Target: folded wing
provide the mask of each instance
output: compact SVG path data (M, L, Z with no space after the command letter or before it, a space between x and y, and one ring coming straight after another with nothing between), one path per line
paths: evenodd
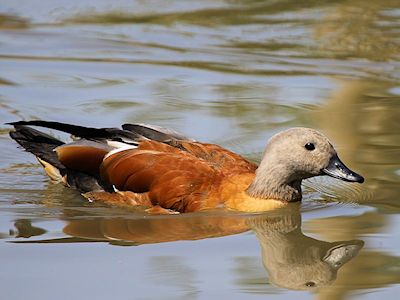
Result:
M125 191L131 191L137 193L148 193L148 196L153 205L158 205L164 208L175 210L181 212L195 211L200 209L204 209L209 201L216 200L211 196L216 190L222 177L222 173L205 162L198 159L189 154L182 154L160 152L152 150L140 150L132 149L119 152L106 158L100 168L100 175L102 179L114 185L118 190Z

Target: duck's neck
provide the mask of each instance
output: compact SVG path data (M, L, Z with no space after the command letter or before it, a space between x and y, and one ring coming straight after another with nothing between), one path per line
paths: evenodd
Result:
M247 190L248 194L253 197L268 199L276 199L291 202L300 201L302 198L301 183L301 179L290 178L288 170L277 165L273 167L266 161L263 160L256 172L256 175L253 181Z

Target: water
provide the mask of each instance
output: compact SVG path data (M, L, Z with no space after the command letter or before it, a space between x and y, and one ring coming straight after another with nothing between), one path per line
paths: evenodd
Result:
M217 143L257 161L268 138L280 130L294 126L308 126L324 131L335 144L343 161L366 178L364 185L348 184L325 178L316 178L305 182L304 202L290 211L255 215L216 213L166 217L146 217L137 212L86 203L78 193L50 183L34 158L20 150L8 136L9 126L0 126L0 258L2 267L0 286L6 299L107 299L111 298L150 299L274 298L279 299L396 299L400 289L400 123L398 119L400 112L400 2L396 1L189 1L9 1L0 3L0 119L2 123L23 119L43 119L95 126L114 126L127 122L142 122L174 128L198 140Z

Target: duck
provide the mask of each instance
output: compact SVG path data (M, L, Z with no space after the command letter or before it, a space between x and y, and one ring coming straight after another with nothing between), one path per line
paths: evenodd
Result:
M349 182L364 183L364 178L347 167L340 159L333 145L325 135L315 129L300 127L291 128L280 132L271 137L267 143L259 166L236 153L215 144L198 142L176 131L153 125L143 124L124 124L119 128L96 128L51 121L34 120L6 123L15 127L9 134L23 149L35 155L52 181L62 183L66 186L76 189L91 202L101 202L106 204L127 207L144 207L149 214L177 214L223 208L229 210L248 212L261 212L283 207L293 202L302 201L302 181L308 178L325 175ZM41 127L71 134L72 142L64 142L46 133L31 127Z

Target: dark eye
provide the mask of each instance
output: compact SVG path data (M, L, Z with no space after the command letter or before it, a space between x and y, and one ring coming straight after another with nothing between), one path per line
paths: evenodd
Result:
M312 143L307 143L305 146L305 147L307 150L311 151L315 149L315 145Z
M305 283L305 286L310 287L314 287L315 286L315 282L310 281L310 282Z

